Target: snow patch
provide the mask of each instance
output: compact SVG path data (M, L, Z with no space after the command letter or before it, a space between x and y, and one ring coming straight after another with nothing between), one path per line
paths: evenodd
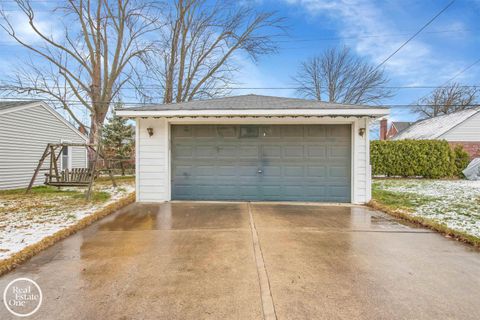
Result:
M130 185L122 185L118 188L106 187L96 190L110 193L111 196L109 200L99 205L91 204L76 211L67 211L59 212L58 208L54 207L39 214L32 216L31 212L26 211L4 216L0 222L0 260L6 259L28 246L36 243L47 237L52 235L59 231L75 224L82 219L130 194L135 191L134 186ZM7 206L7 202L4 203L0 202L0 205Z
M480 238L480 181L454 180L455 181L443 180L433 180L410 179L406 180L378 180L374 182L378 187L386 191L408 193L421 196L432 197L432 200L415 208L412 215L427 218L443 224L452 229Z

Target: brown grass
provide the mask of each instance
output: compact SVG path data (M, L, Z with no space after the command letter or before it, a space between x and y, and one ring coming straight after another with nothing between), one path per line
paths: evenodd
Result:
M395 209L390 207L375 200L371 200L368 205L373 208L384 212L390 215L401 219L406 221L438 232L448 237L453 238L459 241L472 245L476 247L480 247L480 238L467 234L467 233L452 229L443 224L437 222L431 219L426 218L412 215L406 210L397 208Z
M25 262L38 253L50 247L57 242L65 238L90 225L94 222L135 201L135 193L130 194L82 219L75 224L59 231L52 235L47 237L36 243L26 247L19 252L8 258L0 261L0 276L15 268L19 265Z

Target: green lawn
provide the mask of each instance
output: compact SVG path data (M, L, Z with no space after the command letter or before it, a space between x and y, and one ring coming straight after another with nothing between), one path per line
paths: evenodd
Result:
M480 181L452 180L408 179L374 179L372 186L372 205L387 212L414 222L420 223L433 229L456 236L474 244L480 244Z

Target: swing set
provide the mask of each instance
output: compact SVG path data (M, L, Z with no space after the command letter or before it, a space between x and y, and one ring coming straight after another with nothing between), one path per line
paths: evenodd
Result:
M99 158L106 160L97 146L93 144L71 143L64 143L54 144L48 143L44 152L37 165L26 192L29 193L37 178L39 171L47 170L49 172L45 174L45 185L59 187L88 187L86 194L86 199L90 201L94 180L98 177L100 173L105 171L109 174L113 187L116 189L117 185L111 169L107 167L107 169L97 170L96 168ZM65 149L70 147L83 147L94 154L93 162L86 168L76 168L59 170L58 166L58 162ZM49 157L49 168L42 168L45 161Z

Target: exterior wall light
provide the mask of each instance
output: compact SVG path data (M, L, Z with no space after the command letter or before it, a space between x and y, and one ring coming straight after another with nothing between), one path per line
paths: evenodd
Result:
M152 127L148 127L147 130L149 137L153 136L154 132Z
M359 134L362 138L365 134L365 128L359 128Z

